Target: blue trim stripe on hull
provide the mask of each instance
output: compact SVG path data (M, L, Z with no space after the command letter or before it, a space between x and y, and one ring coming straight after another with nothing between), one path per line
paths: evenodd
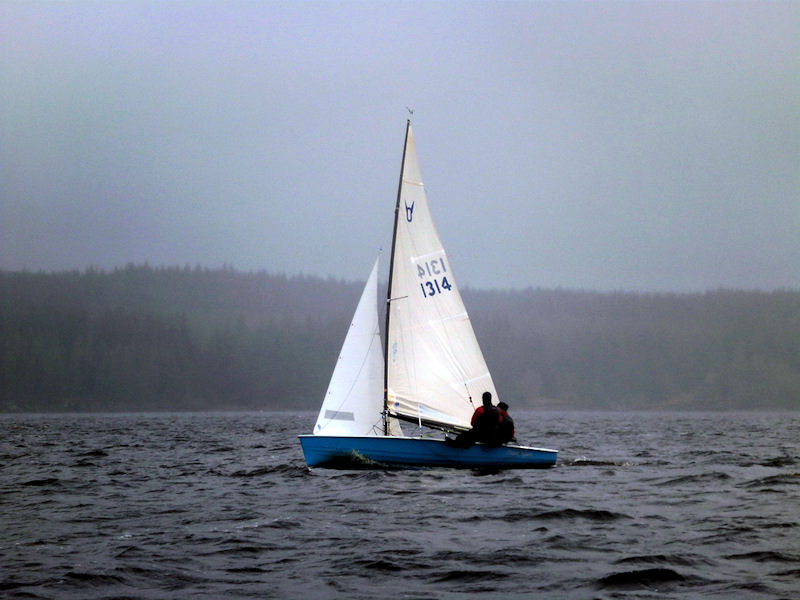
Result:
M308 467L352 468L358 466L396 466L474 468L548 468L556 463L557 451L553 450L512 445L489 448L477 444L467 449L450 447L443 440L386 436L327 436L301 435L299 437Z

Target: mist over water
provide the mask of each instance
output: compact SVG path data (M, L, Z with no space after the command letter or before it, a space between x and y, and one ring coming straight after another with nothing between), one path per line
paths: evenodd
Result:
M426 189L460 287L486 289L556 288L696 292L717 287L770 290L800 286L799 139L800 17L795 2L377 2L367 10L358 2L105 2L6 2L0 3L0 183L0 269L69 270L93 266L110 269L128 264L234 266L241 270L353 279L365 276L379 247L389 250L407 108L411 108Z
M0 589L6 598L372 598L388 595L407 598L466 598L481 594L491 598L795 598L800 592L800 416L796 413L514 413L523 442L560 449L558 467L543 471L484 472L437 469L374 471L308 470L296 436L312 429L314 413L246 413L75 415L7 415L0 417Z

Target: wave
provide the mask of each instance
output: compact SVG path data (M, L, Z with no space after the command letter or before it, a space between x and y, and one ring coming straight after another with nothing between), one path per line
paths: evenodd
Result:
M783 577L790 578L794 580L800 580L800 568L796 569L792 569L785 571L781 571L773 573L774 576L779 577Z
M407 567L390 560L380 559L371 560L360 560L353 563L354 565L365 569L386 572L395 572L404 571Z
M510 512L503 517L503 520L508 522L535 520L568 520L583 519L596 522L606 522L630 518L629 516L622 513L613 512L599 509L577 509L568 508L548 511L537 511L539 510Z
M570 461L565 461L561 463L564 466L605 466L628 467L636 464L628 461L619 461L607 460L591 459L584 457L576 458Z
M303 527L301 523L295 520L288 519L282 518L276 518L268 523L264 524L264 527L270 528L281 529L291 529Z
M43 479L35 479L26 481L21 483L20 485L25 486L32 486L36 487L43 486L52 486L61 485L61 481L57 478L45 478Z
M275 474L283 474L293 476L304 476L308 471L307 467L294 464L278 464L280 465L264 466L251 469L240 469L227 475L231 477L241 478L260 477Z
M343 456L337 457L319 466L333 469L342 470L381 470L385 471L396 470L400 470L403 468L393 465L388 465L371 459L353 450L348 456Z
M480 570L454 569L443 573L433 578L434 582L441 583L455 582L460 583L474 583L498 581L505 579L508 575L499 571Z
M699 483L725 481L731 479L731 476L723 472L710 472L706 473L700 473L681 476L664 480L653 485L660 487L668 487L682 485L689 483Z
M219 549L219 550L208 551L199 553L200 556L231 555L250 555L257 556L263 554L265 550L268 550L272 548L261 546L255 546L237 545L232 547Z
M687 566L692 567L700 565L715 565L714 561L695 555L671 555L658 554L654 555L641 555L622 558L617 560L614 564L622 565L634 563L639 564L672 565Z
M800 473L794 472L796 473L787 473L769 476L753 480L739 484L737 487L745 488L749 489L754 488L771 488L777 486L796 485L800 485Z
M0 581L0 591L5 591L12 590L23 587L34 586L38 585L38 582L18 581ZM35 598L36 596L26 596Z
M101 449L96 449L77 454L77 456L86 457L107 457L108 453Z
M760 563L767 562L783 562L793 564L800 562L800 555L785 553L787 552L767 551L755 551L746 553L726 555L725 558L731 560L748 560Z
M68 581L86 583L93 585L102 585L119 584L124 582L124 578L116 575L69 571L63 577Z
M374 554L364 558L356 558L351 554L343 554L332 562L333 570L340 572L348 571L354 568L386 573L407 573L423 571L430 567L430 563L419 559L418 552L394 548L390 550L378 551Z
M114 571L124 577L123 581L127 587L138 589L150 589L156 583L160 589L171 593L165 597L181 597L174 594L175 590L180 590L192 585L201 584L208 585L211 580L195 571L191 571L183 566L154 568L137 566L125 566ZM130 598L131 596L126 595L119 598ZM136 595L140 598L145 596ZM114 598L109 596L103 596L109 598Z
M685 582L687 578L678 572L668 568L650 568L646 569L614 573L598 580L598 585L603 588L610 587L630 588L641 587L649 587L655 584L660 584L674 582Z
M262 568L256 567L231 567L224 570L228 573L235 574L264 574L269 572Z
M798 461L794 457L788 456L780 456L765 460L759 463L757 463L761 466L770 467L783 467L795 465Z

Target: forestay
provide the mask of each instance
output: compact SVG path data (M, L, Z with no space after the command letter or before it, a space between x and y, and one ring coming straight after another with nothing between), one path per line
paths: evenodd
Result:
M449 262L431 215L419 167L412 131L409 123L407 134L398 200L394 249L392 265L387 342L387 406L390 412L408 418L430 423L468 427L471 416L484 391L491 391L497 403L496 391L460 294Z

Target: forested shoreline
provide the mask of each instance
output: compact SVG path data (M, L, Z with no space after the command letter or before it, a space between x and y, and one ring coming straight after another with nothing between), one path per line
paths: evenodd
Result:
M55 273L0 272L0 411L86 411L312 409L318 408L363 283L311 277L239 272L233 269L161 268L131 265L111 271L90 270ZM698 294L607 293L566 290L483 291L461 290L500 395L515 407L573 409L800 409L800 290L767 292L719 290Z

